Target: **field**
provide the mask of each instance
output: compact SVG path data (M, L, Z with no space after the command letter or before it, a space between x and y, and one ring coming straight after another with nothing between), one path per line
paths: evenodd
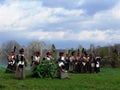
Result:
M120 69L114 69L106 68L102 68L100 73L96 74L97 73L91 74L79 74L69 73L69 77L71 78L67 79L60 79L54 78L56 79L47 78L43 79L37 78L32 78L29 76L30 72L28 70L27 72L27 76L25 80L18 80L14 78L14 74L5 74L4 71L5 71L4 69L0 69L0 90L120 90Z

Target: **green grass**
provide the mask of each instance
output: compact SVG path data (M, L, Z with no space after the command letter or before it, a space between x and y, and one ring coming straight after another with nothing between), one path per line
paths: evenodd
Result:
M4 71L6 70L0 69L0 90L120 90L119 87L120 89L120 69L113 69L107 68L103 68L100 73L96 74L97 73L91 74L79 74L69 73L70 78L68 79L59 79L55 78L57 79L45 78L46 79L35 78L29 77L30 72L28 70L27 75L26 79L22 80L18 80L14 78L14 74L5 74Z

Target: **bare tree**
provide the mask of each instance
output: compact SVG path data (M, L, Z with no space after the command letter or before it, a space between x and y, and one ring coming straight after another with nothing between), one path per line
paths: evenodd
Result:
M83 49L82 45L80 45L78 46L79 52L79 54L82 55L82 51Z
M95 48L94 44L90 44L90 53L94 58L95 56Z
M38 51L42 54L40 55L43 55L43 51L47 49L48 49L48 47L44 42L40 41L33 41L28 44L26 54L27 52L27 57L30 61L32 54L33 56L33 52L34 54L37 50Z
M15 42L17 41L11 40L9 41L3 42L1 46L1 57L3 61L4 59L3 63L4 63L8 60L6 59L7 55L9 55L13 50L14 52L15 46L16 48L16 52L14 53L18 53L18 49L19 50L21 46L20 47L19 43Z

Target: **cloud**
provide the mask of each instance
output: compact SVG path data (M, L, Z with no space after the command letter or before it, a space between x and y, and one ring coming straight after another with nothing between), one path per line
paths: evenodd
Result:
M53 8L57 8L62 7L66 9L73 10L71 9L76 9L77 7L77 5L80 0L68 0L70 1L66 0L51 0L49 3L48 0L41 0L43 5L43 6Z
M0 31L4 34L8 33L9 31L8 37L9 35L8 39L25 40L33 40L35 39L49 41L55 41L59 43L63 41L64 42L71 41L82 42L80 41L87 43L85 42L104 43L104 42L113 43L120 42L119 36L120 30L120 24L119 26L120 20L120 12L119 7L120 9L120 4L119 0L106 0L102 1L94 0L89 1L87 0L70 0L68 4L68 0L51 0L53 1L49 2L46 0L4 0L0 5ZM7 37L3 37L6 35L2 35L1 37L7 39Z
M120 14L119 16L120 10L119 11L120 5L120 1L117 5L116 3L116 6L111 9L105 10L106 11L102 10L104 11L99 11L92 16L87 16L86 15L87 19L83 19L83 21L79 22L79 25L83 27L80 27L85 30L97 30L95 29L102 30L109 30L107 29L115 30L119 30L120 28L120 24L119 26L120 20Z
M42 2L39 2L39 5L37 1L32 1L28 2L22 1L17 1L13 2L7 2L7 4L4 4L0 6L0 30L26 30L30 28L34 29L34 26L42 25L41 26L47 25L53 23L58 23L65 20L67 18L65 17L70 17L74 16L75 17L80 15L84 12L81 10L69 10L61 7L59 8L51 8L42 6Z
M53 31L55 32L44 31L40 30L41 31L29 32L25 32L21 33L25 36L26 36L27 39L31 39L35 38L33 39L37 40L35 39L44 41L48 40L53 41L78 41L82 42L80 41L85 42L83 41L87 42L91 42L96 43L100 42L105 43L118 42L119 44L120 38L119 34L120 32L119 30L113 31L115 30L107 30L103 31L101 30L89 31L83 30L85 31L79 31L78 33L71 31L67 30L69 31L55 31L57 32Z
M77 4L81 6L78 7L81 8L85 10L86 12L86 14L91 15L93 15L97 13L97 12L104 11L111 9L120 1L118 0L98 0L100 1L96 0L83 0L79 3Z

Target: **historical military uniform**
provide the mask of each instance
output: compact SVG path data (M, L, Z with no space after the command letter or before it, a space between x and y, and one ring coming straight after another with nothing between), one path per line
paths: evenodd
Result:
M31 70L32 72L36 69L37 65L39 65L41 61L40 52L38 51L36 52L35 53L35 54L32 58L31 66Z
M60 51L58 61L60 61L60 60L64 62L65 64L66 60L65 62L65 58L62 51L61 53Z
M65 61L66 63L65 64L66 70L69 70L69 67L70 59L67 53L65 57Z
M10 52L12 53L8 56L8 64L7 68L5 72L8 73L14 73L16 69L15 59L15 55L14 52Z
M90 54L89 67L90 65L89 70L90 73L94 73L95 69L95 61L94 57Z
M54 60L54 58L53 58L51 53L49 52L47 52L46 55L45 59L48 60Z
M82 61L82 71L80 72L85 73L89 71L89 57L86 53L84 56L83 54Z
M20 52L16 57L17 66L16 70L15 77L19 79L25 79L26 75L25 74L25 68L27 65L27 64L24 54L24 49L22 49L24 48L20 49L19 53Z
M75 67L75 63L76 57L75 58L74 53L72 53L72 55L70 57L69 70L70 72L74 72L73 71Z
M76 57L75 63L75 67L74 71L78 73L82 72L81 71L81 63L82 65L81 61L81 57L82 56L78 55Z
M59 56L60 56L58 60L58 70L57 77L61 79L66 78L68 78L68 74L66 69L65 68L65 59L63 55L63 52L60 52Z
M102 59L98 56L96 56L95 61L95 71L96 73L100 72L100 59Z

